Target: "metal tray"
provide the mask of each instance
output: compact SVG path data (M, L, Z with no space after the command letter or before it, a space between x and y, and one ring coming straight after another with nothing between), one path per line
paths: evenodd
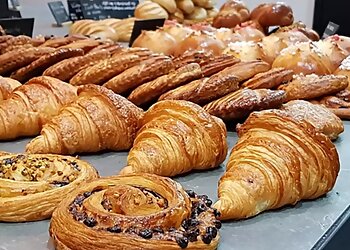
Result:
M349 182L350 176L350 121L345 121L345 131L336 143L341 160L341 170L335 189L327 195L314 201L299 202L295 207L287 207L278 210L266 212L251 219L240 221L224 222L221 231L221 241L218 249L228 249L251 250L255 249L270 250L295 250L318 249L322 246L322 242L327 241L341 226L340 220L346 216L350 202ZM32 250L53 249L52 243L49 239L48 232L49 220L30 223L0 223L0 250ZM176 178L185 188L194 190L198 193L206 194L214 200L217 200L217 189L218 181L224 170L224 163L221 167L212 171L192 173L185 176ZM102 176L115 175L126 163L127 152L107 153L97 155L81 156L97 168ZM12 142L0 143L0 151L22 152L29 139L25 139ZM237 137L235 133L229 132L228 141L230 148L236 143Z

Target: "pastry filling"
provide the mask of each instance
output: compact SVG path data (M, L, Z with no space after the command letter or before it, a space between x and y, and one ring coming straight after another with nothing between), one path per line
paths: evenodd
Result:
M190 242L194 242L201 241L206 244L210 244L218 235L218 231L221 227L221 222L217 219L220 215L216 209L211 208L212 202L206 195L198 195L194 192L190 190L186 192L190 198L192 205L190 215L182 221L180 226L176 228L160 224L156 226L150 226L151 222L147 224L147 219L152 220L152 215L157 215L170 206L170 202L160 194L152 190L142 187L126 185L114 186L116 187L100 188L78 195L69 206L69 211L73 218L93 230L101 231L102 230L112 234L127 234L131 237L140 237L144 239L150 239L176 242L182 248L186 248ZM110 216L101 215L95 211L105 210ZM91 204L97 210L91 211ZM139 223L133 223L136 217Z

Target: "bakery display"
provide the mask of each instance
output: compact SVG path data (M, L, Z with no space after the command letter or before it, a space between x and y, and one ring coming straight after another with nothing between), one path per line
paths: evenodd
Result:
M29 153L73 154L78 153L98 152L104 150L112 150L117 151L129 149L132 145L143 115L143 111L122 97L103 87L94 85L86 85L78 88L78 97L75 101L61 109L56 116L52 118L50 122L46 123L41 130L41 135L35 138L27 145L26 150Z
M0 140L10 140L25 136L35 136L39 133L43 125L49 121L54 116L58 114L60 108L76 99L76 88L68 84L57 79L45 76L34 78L16 89L10 94L6 100L0 102Z
M221 164L226 157L227 152L226 135L226 128L223 122L219 119L210 115L197 105L186 101L170 101L159 102L151 107L145 114L141 121L141 127L137 134L134 144L129 153L127 163L128 166L121 170L121 174L138 173L150 173L165 176L173 176L185 173L194 170L203 170L215 168Z
M315 199L329 192L334 186L340 167L339 158L335 147L327 137L318 131L309 123L305 121L297 121L280 111L272 111L255 112L238 128L239 140L232 150L225 172L219 183L218 195L219 199L214 205L221 213L221 219L240 219L252 217L266 210L275 209L289 204L293 205L303 199ZM279 156L283 151L283 157Z
M67 196L53 214L50 224L50 235L54 242L56 249L105 249L153 249L157 248L166 249L216 249L220 239L219 231L221 224L216 218L216 211L210 207L212 201L205 196L198 195L191 190L187 194L180 184L168 178L147 174L136 175L114 176L103 178L86 183Z
M225 96L208 104L203 107L209 113L226 121L239 121L243 119L248 117L250 113L254 111L258 111L268 109L278 108L282 105L285 100L286 95L284 91L279 90L259 89L255 90L249 89L241 89Z
M82 183L89 180L95 179L99 176L94 168L86 162L72 157L65 157L53 155L20 154L2 153L0 155L0 222L24 222L42 220L50 218L53 211L62 200Z

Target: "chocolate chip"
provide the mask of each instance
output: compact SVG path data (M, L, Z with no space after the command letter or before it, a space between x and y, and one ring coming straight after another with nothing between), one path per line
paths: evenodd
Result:
M212 240L212 236L208 234L206 234L202 236L202 241L206 244L210 244Z
M208 196L206 195L200 195L199 194L198 199L200 199L204 201L208 199Z
M73 202L75 204L81 206L83 202L85 199L86 198L82 195L78 195Z
M88 217L86 218L85 219L83 223L87 226L90 227L92 227L96 226L97 222L94 218Z
M139 232L139 236L140 236L145 239L149 239L152 238L153 234L151 230L147 229L144 229Z
M196 197L196 193L192 190L186 190L186 192L191 198L195 198Z
M3 164L8 165L14 164L13 163L13 159L9 158L5 159L4 158Z
M188 221L188 225L191 227L195 227L199 225L200 224L198 220L194 219L189 219Z
M199 215L201 213L205 211L206 211L207 208L204 203L199 203L197 207L197 211Z
M76 162L71 162L70 164L75 170L80 171L80 168Z
M90 192L84 192L83 194L85 198L87 198L93 194Z
M159 233L163 234L164 232L164 230L163 229L159 227L156 227L152 229L154 233Z
M207 227L206 229L206 233L212 236L212 238L215 238L217 236L217 232L218 232L216 228L214 227Z
M198 240L197 237L200 233L199 229L198 228L194 228L196 229L193 229L187 232L186 235L188 238L190 242L194 242Z
M211 201L213 200L207 199L206 198L205 203L208 207L212 207L211 206L213 202Z
M214 224L217 229L219 229L223 226L222 225L221 221L217 220L215 220Z
M118 233L122 232L122 230L120 226L116 225L115 226L107 228L107 231L113 233Z
M187 247L188 245L188 239L185 237L176 237L176 241L177 243L180 247L181 248L183 249Z
M51 182L51 184L58 187L62 187L70 184L70 182L68 181L55 181Z
M181 226L186 230L188 230L189 227L188 220L186 219L182 221Z
M215 217L218 218L222 215L221 214L217 209L213 208L213 212Z

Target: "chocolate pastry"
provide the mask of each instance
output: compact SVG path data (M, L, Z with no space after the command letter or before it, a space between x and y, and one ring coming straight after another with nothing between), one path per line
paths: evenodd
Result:
M58 49L54 51L45 55L34 61L30 64L16 71L11 74L11 78L15 79L21 82L25 82L32 78L36 76L40 76L46 69L55 64L65 59L73 57L80 56L84 54L84 51L80 49Z
M247 89L242 89L235 92L229 94L204 106L204 109L212 115L219 117L226 121L231 120L238 121L247 117L254 111L259 111L267 109L278 108L283 104L286 95L284 91L277 90L259 89L255 90Z
M20 154L0 153L0 189L1 193L0 200L0 221L7 222L23 222L43 220L50 218L53 211L60 202L83 182L97 178L98 174L96 170L86 162L80 160L76 158L53 155L32 155Z
M56 249L73 249L77 250L90 249L100 250L107 249L140 249L149 250L158 249L217 249L220 237L218 232L222 225L216 218L218 212L210 207L212 202L206 195L199 195L189 190L187 194L180 184L168 178L147 174L137 175L115 176L95 180L82 185L63 200L53 214L50 225L50 235L54 242Z

